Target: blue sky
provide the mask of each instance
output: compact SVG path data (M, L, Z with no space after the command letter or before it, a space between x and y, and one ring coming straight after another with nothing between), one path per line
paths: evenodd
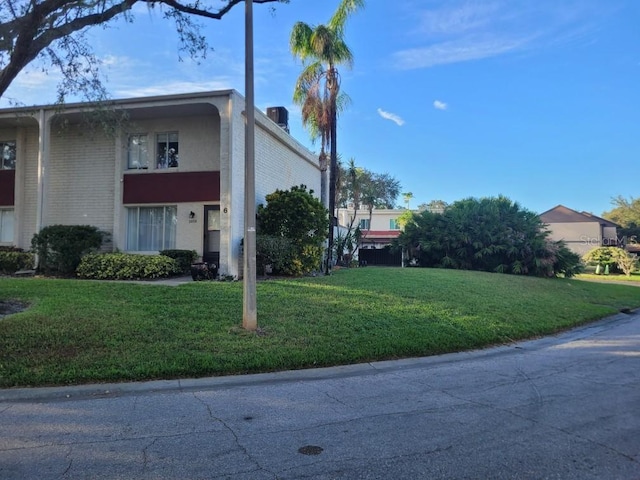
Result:
M343 161L354 157L356 164L377 172L388 172L400 180L403 191L413 192L412 207L437 198L449 202L468 197L506 195L524 207L540 213L558 204L598 214L610 209L612 196L640 197L640 3L636 0L404 0L400 2L368 0L365 8L354 15L346 27L346 39L356 59L352 69L342 68L342 87L353 103L339 118L338 145ZM177 37L158 11L137 7L134 23L116 22L106 29L97 28L88 35L97 54L103 59L106 82L113 98L232 88L244 92L244 9L241 5L220 21L205 22L205 32L214 50L200 66L188 59L178 62ZM301 65L288 51L289 33L294 22L326 23L337 5L337 0L294 0L273 10L265 5L254 5L255 36L256 104L262 109L280 104L289 108L291 134L312 150L318 150L302 127L298 108L291 103L292 90ZM35 66L21 75L6 95L29 105L54 101L55 74L45 75Z

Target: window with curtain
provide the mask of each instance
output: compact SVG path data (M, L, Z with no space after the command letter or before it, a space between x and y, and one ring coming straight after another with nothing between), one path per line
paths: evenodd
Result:
M127 209L127 251L140 251L149 252L175 248L176 238L177 216L177 207L173 206L163 206L159 207L135 207Z
M390 230L400 230L400 226L398 220L396 219L390 219Z
M148 140L146 134L134 134L129 136L128 143L128 169L147 169L149 161L148 152Z
M363 230L369 230L370 228L370 220L368 219L360 219L359 226L360 229Z
M13 243L14 239L14 211L10 209L6 209L4 210L0 210L0 242L5 243Z
M15 170L16 164L16 141L0 141L0 169L7 170Z
M157 134L157 169L173 168L178 167L179 149L178 132L174 132L172 133L165 133Z

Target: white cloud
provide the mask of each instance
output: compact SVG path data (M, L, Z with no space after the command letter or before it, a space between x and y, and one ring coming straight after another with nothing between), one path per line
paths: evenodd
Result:
M448 108L448 104L439 100L435 100L433 103L434 108L438 109L439 110L445 110Z
M385 111L378 107L377 111L380 116L385 119L392 121L398 125L399 126L400 126L404 125L405 121L399 116L395 114L388 112Z
M418 23L412 31L418 42L414 47L400 50L393 54L393 64L399 69L408 70L483 59L515 52L531 51L543 48L550 48L578 40L582 41L597 28L597 22L608 10L599 3L583 0L579 2L540 2L536 0L522 0L518 2L510 2L506 0L449 0L444 7L416 13Z
M506 53L518 49L526 43L526 39L491 39L477 40L466 39L457 41L443 42L428 47L403 50L394 54L396 66L401 69L407 69L426 68L440 65L487 58Z
M420 30L427 34L447 34L462 33L480 28L490 24L492 18L501 7L497 2L489 2L485 1L482 3L466 3L459 5L448 6L438 9L431 10L421 13Z

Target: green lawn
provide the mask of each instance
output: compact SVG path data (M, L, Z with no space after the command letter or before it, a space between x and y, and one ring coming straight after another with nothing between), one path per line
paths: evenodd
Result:
M596 280L600 281L613 282L640 282L640 273L633 273L629 276L624 275L620 274L598 275L594 273L584 273L576 276L577 279Z
M18 300L30 305L29 310L0 319L0 387L52 385L233 374L303 368L436 354L475 348L552 333L629 308L640 308L640 288L562 279L551 280L474 272L428 269L370 268L337 270L332 276L289 280L271 280L258 283L258 334L242 331L242 282L195 282L178 287L90 281L0 278L0 301Z

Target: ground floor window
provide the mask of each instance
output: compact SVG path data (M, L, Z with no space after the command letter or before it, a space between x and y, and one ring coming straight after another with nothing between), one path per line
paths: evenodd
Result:
M0 210L0 242L5 243L13 243L14 239L14 210L5 209L7 210Z
M163 206L159 207L137 207L127 208L127 251L142 251L149 252L175 248L176 240L177 214L177 208L174 206Z

